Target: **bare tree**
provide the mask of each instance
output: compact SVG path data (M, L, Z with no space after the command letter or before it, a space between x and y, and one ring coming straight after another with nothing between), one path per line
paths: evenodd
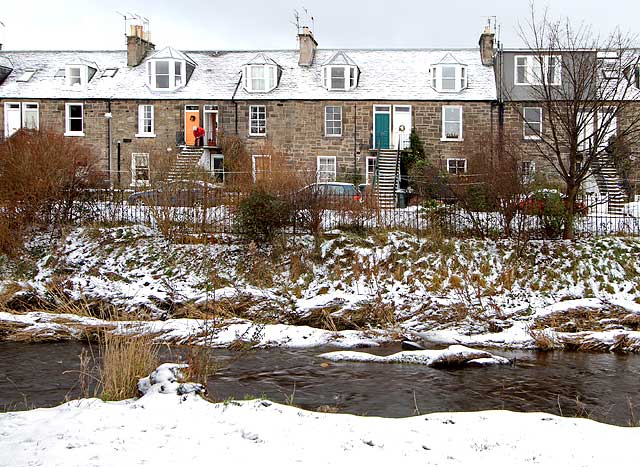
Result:
M563 237L569 239L574 237L573 222L576 209L576 198L584 181L590 176L598 174L607 163L612 164L611 152L617 147L634 147L640 140L640 94L637 86L638 52L633 46L635 37L617 31L602 39L587 25L574 26L568 18L557 20L550 18L547 11L538 16L533 5L528 23L520 28L520 35L526 46L526 58L516 58L514 65L514 82L527 84L527 96L514 96L525 87L502 88L503 94L524 122L525 133L535 155L546 160L562 180L566 197L566 215ZM526 115L524 102L531 102L543 111L541 117ZM521 104L513 104L514 100L521 100Z

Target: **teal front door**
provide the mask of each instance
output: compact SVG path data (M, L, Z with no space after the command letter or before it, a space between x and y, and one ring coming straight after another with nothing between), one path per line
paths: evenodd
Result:
M390 112L382 113L376 112L374 120L374 149L386 149L390 148Z

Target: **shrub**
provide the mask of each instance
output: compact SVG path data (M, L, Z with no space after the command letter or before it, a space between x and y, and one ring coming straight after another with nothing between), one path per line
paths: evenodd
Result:
M271 242L279 231L289 223L292 212L292 207L290 203L275 196L259 188L254 188L247 198L243 199L239 204L236 219L236 227L239 233L251 241L262 244Z
M58 227L64 222L73 217L76 201L87 187L96 185L102 177L97 168L97 162L89 150L74 139L65 137L60 134L42 131L20 130L11 137L0 143L0 215L0 252L13 253L21 244L24 233L32 226Z

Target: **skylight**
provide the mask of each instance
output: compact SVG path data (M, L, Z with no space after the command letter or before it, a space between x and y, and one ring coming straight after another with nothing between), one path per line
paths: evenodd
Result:
M102 77L112 77L117 73L118 69L116 68L108 68L104 70L101 76Z
M33 77L37 70L27 70L21 74L17 79L16 81L19 82L27 82Z

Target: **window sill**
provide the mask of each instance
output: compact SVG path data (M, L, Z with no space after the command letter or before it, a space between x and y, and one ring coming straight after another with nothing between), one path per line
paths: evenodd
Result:
M462 142L465 140L462 138L455 138L457 139L451 138L441 138L440 141L443 142Z
M84 137L86 133L82 132L69 131L64 133L64 136L73 137Z
M150 182L148 181L135 181L130 184L131 187L148 187L150 184Z
M265 133L257 134L249 133L248 136L251 137L265 137L268 135Z
M542 140L542 138L538 136L525 136L522 138L526 141L538 141Z
M155 138L156 136L156 134L154 133L144 133L140 134L135 134L135 137L140 138Z
M338 135L331 135L325 134L324 137L329 138L342 138L342 134Z

